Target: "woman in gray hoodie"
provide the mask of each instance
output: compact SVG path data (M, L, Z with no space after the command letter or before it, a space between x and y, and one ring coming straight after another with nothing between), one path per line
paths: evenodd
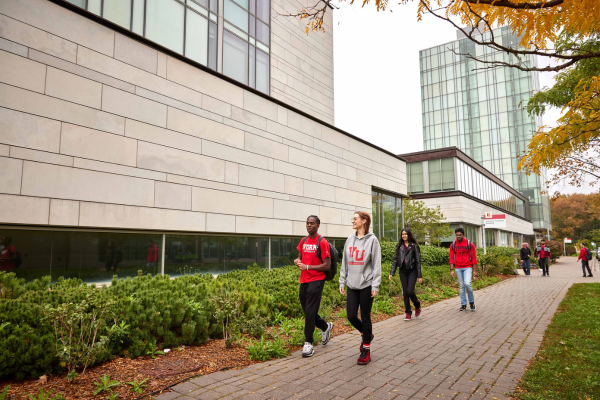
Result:
M343 296L347 285L347 318L351 323L362 335L362 343L360 347L360 356L357 363L364 366L370 362L370 344L373 339L371 317L371 310L374 297L378 294L381 278L381 250L379 242L375 235L369 232L371 218L368 213L360 211L354 214L352 221L353 228L357 232L348 238L345 244L339 280L340 286L340 292ZM358 309L360 305L361 319L358 318Z

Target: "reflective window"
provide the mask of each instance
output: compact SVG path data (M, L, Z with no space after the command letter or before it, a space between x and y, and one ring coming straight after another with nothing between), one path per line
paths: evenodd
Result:
M299 253L297 247L302 238L300 237L294 238L271 238L271 268L277 268L290 265L294 265L294 260L298 257Z
M485 237L486 247L489 247L496 246L496 234L497 230L495 229L485 229Z
M372 194L372 207L373 233L377 236L379 240L398 241L399 228L401 230L402 218L402 198L389 194L373 191Z
M192 235L166 235L165 262L165 275L175 276L203 273L218 274L225 273L235 270L244 270L255 264L262 268L268 268L268 238L260 237L218 236Z
M114 274L120 278L137 276L139 274L161 274L162 234L151 234L94 232L52 231L11 229L0 229L1 247L12 247L15 252L20 254L21 264L17 269L10 261L2 260L0 270L15 272L18 277L30 281L49 274L55 282L59 277L70 278L77 278L89 283L98 282L110 282Z
M147 0L146 5L146 19L145 36L149 39L155 42L179 53L183 55L184 35L184 19L185 7L180 3L174 0Z

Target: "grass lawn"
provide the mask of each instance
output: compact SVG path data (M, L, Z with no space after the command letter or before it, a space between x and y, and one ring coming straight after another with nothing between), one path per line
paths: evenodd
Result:
M529 366L520 385L520 390L515 393L516 398L524 400L600 400L600 283L573 284L560 305L550 325L546 331L540 350Z

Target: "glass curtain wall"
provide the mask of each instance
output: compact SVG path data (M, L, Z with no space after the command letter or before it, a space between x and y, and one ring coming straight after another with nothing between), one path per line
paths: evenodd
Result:
M218 0L66 0L72 3L153 41L188 58L217 71L217 39L219 34L223 35L223 74L267 94L270 90L270 0L224 0L224 10L218 10ZM218 32L218 16L221 11L225 19L223 31Z
M454 158L442 158L444 159L428 160L429 186L429 191L431 192L451 190L455 190Z
M374 191L372 193L372 212L373 232L380 241L398 241L399 229L401 229L402 221L402 198L385 193Z
M422 114L424 150L429 150L452 146L459 148L501 179L527 197L531 203L532 219L538 220L538 225L550 225L549 202L541 193L546 176L528 175L518 171L516 156L526 149L533 134L542 123L541 118L529 116L523 106L535 90L539 89L539 74L506 67L490 69L477 69L480 65L465 56L469 54L488 61L495 60L515 63L516 59L511 55L497 51L485 46L478 46L466 38L420 51ZM506 46L517 47L521 39L513 34L508 26L494 30L494 35ZM526 59L522 62L529 66L536 65L536 58ZM483 36L488 39L491 33L487 32Z
M55 280L60 277L81 279L85 282L110 282L114 274L120 277L138 276L138 273L155 275L161 273L162 234L55 231L45 231L18 229L0 229L1 246L6 246L8 241L21 256L21 265L15 269L5 260L1 261L0 270L14 272L19 277L28 281L49 275Z
M465 230L465 237L471 241L477 247L479 243L477 232L478 232L478 228L477 226L469 225L463 225L463 229Z
M482 174L461 160L457 160L457 180L458 182L457 189L491 204L504 210L520 216L524 218L528 217L523 200L519 198L513 193L501 186Z
M298 257L297 247L303 237L257 237L202 235L179 235L165 234L165 249L163 249L163 233L139 233L12 229L0 228L0 250L6 246L12 246L20 255L21 265L15 267L12 261L0 259L0 271L14 272L18 277L29 281L49 275L56 281L59 277L80 279L88 283L106 283L111 281L114 275L123 278L149 274L154 275L161 274L163 269L162 259L164 254L164 273L172 277L202 273L217 274L246 269L254 264L261 268L269 268L269 257L273 268L295 265L293 261ZM342 256L346 238L327 238ZM272 247L269 253L269 240Z

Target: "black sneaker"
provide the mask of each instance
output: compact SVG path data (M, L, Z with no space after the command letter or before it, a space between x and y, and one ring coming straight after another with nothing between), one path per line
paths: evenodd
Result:
M335 325L331 322L328 322L327 325L328 326L326 330L322 332L322 345L326 345L330 340L331 336L331 332L334 326Z
M473 302L474 303L470 303L470 309L471 311L475 311L476 309L475 303Z
M465 311L467 307L466 305L461 305L460 309L458 310L461 311Z

